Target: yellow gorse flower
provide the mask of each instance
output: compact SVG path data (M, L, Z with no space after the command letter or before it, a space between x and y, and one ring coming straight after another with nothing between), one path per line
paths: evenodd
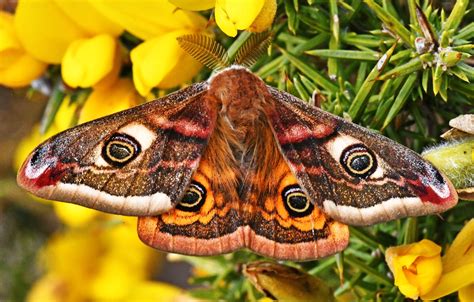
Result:
M422 299L427 300L434 300L452 293L459 290L459 300L462 302L472 301L474 295L471 295L474 291L474 219L471 219L458 234L451 245L447 250L444 257L442 258L443 268L443 272L439 281L433 289L433 290L426 294L421 296Z
M406 297L416 300L419 296L428 293L437 283L441 275L442 270L441 255L441 247L429 240L423 240L416 243L395 247L391 247L386 250L386 260L395 278L395 284Z
M116 38L123 32L123 28L112 22L95 9L91 1L53 0L34 1L30 0L23 0L19 2L15 17L15 24L21 40L26 46L27 50L38 59L48 63L61 63L62 77L65 83L74 88L79 87L91 87L97 84L114 71L114 64L121 64L115 57L120 55ZM117 79L118 73L114 73Z
M425 239L411 244L388 248L386 251L386 261L390 269L394 275L395 284L406 297L413 299L435 300L459 290L459 298L461 302L472 301L474 289L474 219L471 219L456 237L452 245L448 248L444 257L441 257L441 247L429 240Z
M226 35L233 37L237 36L237 30L247 30L255 32L261 32L267 30L272 24L276 11L277 5L275 0L222 0L208 1L186 0L171 0L169 1L178 7L189 10L205 10L214 7L215 15L215 19L217 24Z
M182 35L203 32L206 26L206 20L201 16L193 12L178 10L166 0L149 1L145 0L118 2L110 0L95 0L94 5L99 11L134 35L145 41L132 50L130 54L133 67L133 81L138 92L143 96L147 96L152 88L156 87L165 89L177 86L192 79L200 69L201 65L179 47L176 38Z
M63 57L71 43L77 40L89 38L99 34L107 34L116 37L124 30L121 27L112 22L95 9L91 1L85 0L81 1L67 0L20 0L15 13L15 26L21 40L27 51L38 59L45 62L56 64L61 63Z
M122 62L127 60L123 55L125 50L120 48L118 38L125 30L144 40L132 53L133 75L135 85L140 94L147 95L153 87L164 88L174 87L190 80L202 66L179 48L175 36L202 32L206 26L206 20L197 13L178 10L166 0L149 1L145 0L130 1L90 0L77 1L71 0L20 0L13 20L18 35L18 39L29 54L44 66L40 74L44 71L45 63L61 65L62 78L67 85L73 88L80 87L86 88L110 85L117 80Z
M136 234L136 218L124 218L120 220L116 219L99 220L80 228L66 229L52 237L40 254L40 262L48 273L37 281L28 295L28 301L131 301L146 297L146 299L156 300L160 299L160 292L170 301L181 293L179 288L157 282L152 282L147 280L153 272L157 260L159 260L157 252L141 243Z
M14 25L14 16L6 12L0 11L0 85L5 85L11 87L18 87L30 85L30 82L40 76L45 70L47 66L46 64L38 60L26 52L22 43L18 38Z

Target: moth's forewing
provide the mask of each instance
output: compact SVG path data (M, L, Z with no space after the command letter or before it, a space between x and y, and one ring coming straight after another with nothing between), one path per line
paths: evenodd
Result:
M204 101L206 90L206 84L197 84L164 98L87 123L65 131L51 138L36 148L28 157L19 171L17 179L20 186L38 196L48 199L70 202L111 213L127 215L151 215L161 213L172 208L175 202L180 199L186 189L203 153L214 127L217 114L216 110Z
M311 106L288 94L269 87L274 106L265 108L276 139L291 169L311 199L316 204L327 214L338 221L355 225L369 225L408 216L418 216L443 212L457 204L457 195L452 183L433 166L411 150L383 136Z

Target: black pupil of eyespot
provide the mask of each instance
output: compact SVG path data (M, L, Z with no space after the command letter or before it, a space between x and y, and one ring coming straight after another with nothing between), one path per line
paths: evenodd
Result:
M366 169L370 164L370 158L369 156L364 154L364 155L357 156L353 158L350 164L351 168L357 171L362 171Z
M188 204L192 204L196 202L200 197L198 193L194 191L187 191L182 200L181 203Z
M369 148L362 144L355 144L347 146L342 152L340 159L340 163L342 167L350 176L360 179L366 179L376 172L377 168L377 159L375 155Z
M314 206L309 200L304 192L299 185L290 185L284 188L282 192L282 198L285 208L291 217L304 217L309 215L314 211Z
M437 169L435 169L435 177L439 183L444 184L445 182L444 178L443 177Z
M176 209L187 212L198 212L204 204L206 200L206 190L203 185L196 181L192 181L186 192L180 202L177 204Z
M137 157L141 151L141 147L137 140L133 137L127 134L123 133L116 133L111 136L104 144L102 151L102 158L108 163L113 166L118 167L122 167L129 163Z
M301 195L298 195L294 196L290 196L288 202L290 203L291 207L296 209L303 210L307 207L307 202L308 202L306 197Z
M124 146L120 144L112 143L110 146L110 154L114 157L118 159L124 159L131 155L132 150L131 150L125 146Z

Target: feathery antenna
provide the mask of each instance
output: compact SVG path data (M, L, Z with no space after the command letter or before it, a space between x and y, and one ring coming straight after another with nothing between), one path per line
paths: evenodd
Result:
M264 55L271 43L273 38L272 32L263 32L265 33L252 34L249 38L238 51L235 57L235 64L241 65L246 67L250 67L254 65L261 56Z
M194 34L189 35L185 35L177 38L179 44L181 48L182 48L194 58L198 61L212 70L216 70L225 68L229 66L229 60L226 51L222 45L221 45L211 37L206 35Z

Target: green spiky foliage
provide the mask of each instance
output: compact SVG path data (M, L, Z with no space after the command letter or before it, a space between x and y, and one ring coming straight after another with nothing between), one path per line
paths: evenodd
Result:
M287 91L304 100L320 105L323 109L375 130L419 152L426 146L440 141L439 136L448 126L448 121L458 115L474 112L474 69L472 63L474 28L469 0L451 2L447 8L438 3L411 1L337 0L324 1L316 0L299 1L285 0L279 2L273 29L273 44L268 49L268 54L257 61L252 70L269 84ZM390 246L404 244L428 238L445 247L449 244L467 219L474 217L474 207L467 202L461 201L457 207L442 215L442 219L435 216L402 219L369 227L351 227L350 245L343 253L320 260L302 263L284 262L290 266L297 267L326 281L335 291L336 299L348 295L348 301L403 301L404 297L394 285L393 278L384 259L384 250ZM232 254L215 257L180 257L199 269L203 269L207 274L192 277L191 283L200 287L190 293L199 298L232 301L256 301L262 296L240 272L241 264L263 258L248 251L239 251ZM228 58L234 58L252 34L243 31L234 41L216 31L217 40L227 47ZM456 293L442 299L448 302L456 298ZM209 70L199 75L202 79L209 74Z

